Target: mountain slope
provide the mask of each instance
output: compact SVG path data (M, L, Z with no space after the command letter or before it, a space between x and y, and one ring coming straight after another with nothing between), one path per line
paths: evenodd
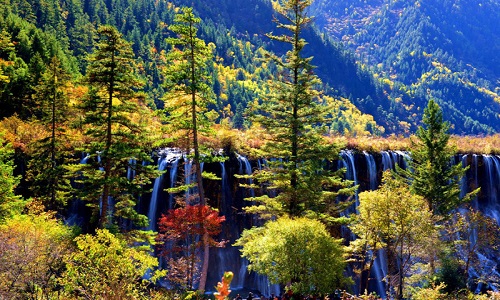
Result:
M343 45L356 53L356 60L378 77L392 99L405 107L406 112L402 112L401 117L410 123L418 122L421 111L428 98L433 98L443 107L446 118L453 124L455 133L484 133L497 132L500 128L499 116L500 108L500 59L497 54L500 49L500 4L499 0L480 1L438 0L406 1L391 1L385 0L369 1L349 0L345 1L317 0L313 8L317 23L328 35L340 41Z
M306 55L314 56L313 63L324 84L326 95L347 98L365 114L372 115L377 124L385 127L385 133L411 133L419 125L423 109L429 98L434 98L442 107L455 133L490 133L500 131L499 106L498 35L499 10L498 1L467 2L443 0L430 1L348 0L344 1L316 0L311 12L316 18L318 26L307 31L304 37L308 43L305 49ZM259 98L263 84L277 70L271 66L263 66L259 59L267 50L281 54L288 50L266 38L264 33L277 32L273 19L274 15L270 0L175 0L171 2L144 0L7 0L2 3L0 55L3 73L9 80L0 82L2 92L0 103L9 109L1 112L0 116L7 116L17 113L24 117L32 115L30 100L37 78L54 53L64 56L67 67L76 77L85 71L85 55L91 50L96 26L100 24L113 24L132 42L140 64L151 106L161 107L164 90L162 86L163 51L169 48L164 39L172 34L167 30L177 7L185 5L193 6L203 20L200 32L201 37L215 45L216 58L213 73L217 103L213 108L223 115L219 120L226 118L237 128L248 126L244 113L248 103ZM342 128L341 133L354 127L344 121L337 121L335 128ZM51 40L51 50L38 46L42 40ZM381 131L371 124L364 129L374 133ZM482 9L469 15L465 12L473 9L475 4ZM351 103L342 100L349 108L343 108L344 114L352 110ZM347 116L339 120L354 119Z

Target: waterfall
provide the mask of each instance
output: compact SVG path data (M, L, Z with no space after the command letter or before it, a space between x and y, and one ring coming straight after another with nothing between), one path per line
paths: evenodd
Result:
M82 159L80 160L80 164L86 164L87 162L90 157L90 155L83 153L82 155Z
M136 160L134 159L129 159L128 163L127 174L127 179L130 181L132 181L135 176L136 171L135 170Z
M180 155L176 156L175 155L170 171L170 188L174 188L176 183L177 177L178 168L178 164L180 159ZM172 209L174 205L174 194L172 193L169 194L168 209Z
M207 164L205 167L220 177L221 181L211 181L205 190L211 204L217 207L226 218L220 238L228 241L226 248L214 248L210 253L210 262L207 289L213 289L225 271L231 271L235 274L231 286L232 290L258 290L268 297L270 293L279 294L279 286L270 285L266 277L247 271L248 261L240 256L239 248L231 246L244 229L260 224L254 216L243 214L243 207L251 203L242 199L255 195L261 191L238 187L239 182L251 183L250 179L236 179L234 174L247 175L252 174L253 168L263 168L266 163L265 159L251 162L245 157L237 154L228 161ZM470 154L455 157L455 161L471 168L466 173L467 178L461 183L463 195L480 186L481 191L472 203L474 207L500 222L500 157L495 155L482 155ZM345 178L360 186L359 192L376 188L379 183L381 170L394 169L396 165L406 168L409 154L401 151L383 151L379 155L366 152L356 153L351 150L343 150L340 154L341 159L337 162L337 166L346 168ZM183 167L186 176L186 183L193 182L191 163L178 151L168 149L159 152L158 169L164 171L168 169L169 175L165 174L157 178L154 183L150 202L144 201L143 211L150 219L149 229L155 229L156 218L174 205L173 196L162 191L168 187L174 187ZM372 271L369 292L374 291L383 296L386 286L382 280L387 274L387 257L382 249L377 254ZM471 270L471 276L480 277L487 273L499 277L497 266L500 260L487 253L476 253L484 267ZM356 204L349 208L349 213L354 213L359 202L355 193ZM482 288L497 289L494 284L477 286L478 290ZM67 223L75 218L76 212L68 215ZM347 229L343 231L344 237L351 238L350 233ZM184 157L185 164L182 168L178 161ZM89 156L83 156L80 163L85 163ZM133 176L128 169L127 176ZM192 189L189 193L196 192Z
M500 205L499 201L500 171L500 157L493 155L479 155L473 154L470 164L470 169L467 173L468 178L462 185L461 196L470 191L467 182L473 183L473 188L480 187L481 191L472 201L471 208L482 211L484 215L496 220L496 224L500 224ZM470 267L469 272L471 278L486 278L490 282L479 282L476 287L477 294L483 289L490 289L494 291L498 291L500 286L500 275L498 269L500 261L496 253L482 253L478 251L475 253L482 267L478 268ZM468 158L465 154L462 158L462 164L467 166ZM473 243L476 240L478 235L474 234L470 238Z
M182 156L182 154L178 149L167 148L159 152L158 169L162 174L155 179L152 192L147 215L149 220L148 230L155 230L157 219L160 214L158 211L158 205L161 200L164 187L167 186L171 188L175 187L178 169L178 163ZM174 199L172 194L169 194L168 198L167 209L171 209L173 205ZM170 168L169 185L162 184L165 180L165 171Z
M386 253L383 249L377 250L377 253L373 265L370 276L374 278L375 284L374 288L378 294L382 296L385 300L385 285L383 280L386 276L388 272L387 270ZM363 152L367 165L367 169L369 181L369 190L375 190L378 188L377 171L377 167L373 155L364 151ZM382 166L383 170L392 169L394 165L398 162L396 160L393 165L390 153L385 151L382 154Z
M275 285L271 284L266 276L254 273L248 274L247 268L249 263L247 259L240 258L241 265L237 273L238 279L238 283L234 287L242 289L248 283L263 294L269 297L272 293L278 295L280 291L279 285ZM251 175L253 171L250 162L246 157L236 154L239 165L239 171L240 175L244 174L247 175ZM259 221L258 217L254 215L252 218L252 224L261 225L262 221ZM249 188L250 197L255 197L255 191L252 187L250 190ZM263 164L260 160L257 160L257 166L260 170ZM253 179L248 179L248 183L251 184L253 183ZM241 280L246 279L243 281Z
M467 176L464 176L461 181L461 190L460 197L462 198L466 195L468 187ZM463 155L461 159L462 166L464 169L467 165L467 161L468 155L466 154L464 155Z
M479 155L475 154L473 156L473 166L470 167L474 167L474 186L477 187L479 186L478 177L479 164L478 161L478 156ZM478 200L477 196L474 200L473 206L475 206L477 210L478 208Z
M393 161L391 157L391 154L387 151L383 151L381 152L382 158L382 171L394 169L394 166Z
M84 212L86 207L84 203L85 202L80 199L76 199L71 202L71 203L70 207L68 211L68 215L65 221L66 226L67 225L74 226L74 225L83 226L85 219L82 214L82 210ZM82 153L82 157L79 163L80 164L86 164L88 160L91 156L85 153Z
M354 185L358 185L358 180L356 168L355 163L355 159L353 151L349 150L342 150L340 154L343 162L343 164L346 169L345 178L348 180L352 180ZM358 191L356 191L355 198L355 202L353 210L349 210L348 213L354 213L356 208L359 204L358 193Z
M236 153L239 164L239 174L251 175L252 173L252 168L250 163L248 159L245 157L238 154L237 155ZM249 188L250 196L251 197L255 197L255 192L253 188L251 188L250 190ZM252 179L248 179L248 183L252 185L253 181Z
M377 189L378 185L377 180L377 169L373 155L370 154L365 151L363 151L363 153L367 162L368 169L367 167L367 169L369 181L369 186L370 190L374 190Z
M497 199L498 193L498 189L500 185L500 165L499 158L495 156L489 155L485 155L483 158L485 166L487 170L488 186L487 184L488 192L488 196L489 194L487 205L490 216L496 219L497 223L499 222L498 215L493 215L490 213L497 213L499 204Z
M194 181L195 181L194 177L195 175L192 169L193 163L192 165L192 160L188 159L186 155L183 156L184 164L184 181L185 185L189 185ZM192 194L194 193L193 190L195 188L188 188L185 193L186 202L189 202Z
M160 188L162 187L163 174L155 179L151 196L151 199L149 207L148 214L149 223L148 230L155 230L157 221L157 210L158 196L160 192ZM162 156L158 162L158 171L165 171L167 165L167 161L166 157Z

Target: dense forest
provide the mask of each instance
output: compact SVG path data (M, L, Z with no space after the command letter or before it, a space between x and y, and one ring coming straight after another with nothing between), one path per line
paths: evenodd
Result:
M313 57L316 72L323 82L326 95L346 98L331 129L341 133L358 128L349 114L352 110L373 116L376 123L365 121L365 130L374 134L405 133L413 132L421 119L422 111L429 98L433 98L443 107L446 117L452 124L452 132L462 134L495 133L498 129L498 65L495 61L498 47L498 3L489 0L478 10L463 5L480 5L476 3L415 3L407 1L386 4L382 1L367 5L356 1L337 4L317 0L312 10L317 26L312 26L304 33L309 45L304 51ZM2 18L2 73L10 79L2 86L2 117L16 113L23 119L33 114L27 111L34 87L44 66L48 64L51 56L57 52L66 69L75 77L85 73L85 55L92 50L96 26L101 23L115 26L133 46L141 70L151 107L162 107L162 52L169 49L164 39L170 34L166 27L173 19L173 7L184 3L103 1L47 2L3 2L5 8ZM253 1L225 2L195 1L191 4L203 20L199 36L215 46L216 61L213 72L213 88L217 96L216 111L229 108L235 128L244 128L243 112L259 92L256 88L274 69L260 67L258 58L266 51L284 53L283 45L265 39L264 33L274 31L272 7L268 1Z
M490 154L499 154L498 136L457 138L450 134L496 134L500 128L499 66L498 62L500 5L497 1L373 1L281 0L157 1L139 0L3 0L0 9L0 299L170 299L203 297L209 275L209 254L214 247L237 247L248 262L248 271L261 274L287 292L285 298L301 299L307 295L327 296L339 288L368 299L379 299L368 290L383 298L439 299L443 297L484 298L497 296L498 278L480 276L470 271L480 265L476 252L488 258L497 257L500 234L497 222L470 204L480 192L476 182L467 193L460 188L468 168L452 161L456 153L480 151ZM237 176L238 188L251 190L248 205L238 209L238 216L253 215L252 227L244 228L232 245L221 238L222 224L231 216L222 214L224 205L211 196L220 177L203 166L221 163L241 154L266 163ZM334 166L346 146L360 151L405 150L411 153L404 166L385 173L377 190L357 192L357 183L347 179L345 168ZM172 172L171 162L182 162L180 179L166 190L174 203L159 214L151 202L146 214L142 198L152 192L154 180ZM370 289L371 272L381 250L389 257L383 291ZM233 276L229 271L222 278L213 297L226 300Z
M407 112L395 111L394 115L402 121L412 124L419 120L420 111L430 96L442 106L446 117L454 126L453 132L463 134L496 132L499 88L498 83L500 71L497 53L499 48L499 12L500 4L496 1L367 1L338 1L320 0L313 3L313 11L317 18L318 27L323 29L325 34L340 41L344 47L353 51L357 62L372 74L384 85L390 99Z

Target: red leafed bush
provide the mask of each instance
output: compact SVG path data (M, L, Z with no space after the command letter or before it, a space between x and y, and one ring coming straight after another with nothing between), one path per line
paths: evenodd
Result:
M199 255L204 246L203 241L203 236L207 234L209 246L224 247L225 241L219 242L215 240L216 236L221 232L221 223L226 220L224 216L219 216L218 211L206 205L187 205L187 206L171 210L161 216L158 223L159 227L159 233L156 240L159 244L159 256L169 257L169 267L171 276L167 276L171 282L178 284L184 288L192 287L197 279L198 272L197 265L199 261Z

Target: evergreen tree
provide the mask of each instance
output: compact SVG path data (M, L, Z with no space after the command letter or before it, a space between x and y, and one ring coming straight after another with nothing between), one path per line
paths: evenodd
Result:
M42 74L40 83L36 88L35 98L39 105L41 113L40 119L40 123L49 129L47 135L36 141L31 145L33 153L29 164L28 179L32 181L30 187L36 197L39 197L47 208L55 210L63 208L66 204L68 199L70 188L69 179L65 176L66 172L65 165L73 153L69 146L70 142L66 133L66 129L70 113L69 100L67 91L70 78L68 73L62 68L61 63L57 57L54 57L44 73Z
M209 66L213 59L212 49L201 39L197 37L198 26L201 19L195 16L191 8L183 7L174 19L174 23L168 27L177 36L167 39L168 43L173 46L166 57L170 63L167 67L165 75L165 87L167 91L165 98L165 110L167 114L167 120L172 131L178 133L174 137L187 152L193 150L192 163L195 174L195 184L197 188L198 203L192 203L206 205L202 178L200 146L199 140L200 134L205 134L210 131L210 122L208 116L208 105L214 102L212 87L211 76L208 71ZM204 233L204 256L199 289L204 291L208 270L209 248L208 235Z
M211 77L207 69L213 58L212 49L202 40L197 37L197 27L201 19L195 16L191 8L184 7L175 17L174 23L168 27L177 36L166 40L173 47L166 57L170 63L167 67L165 74L165 87L167 91L165 98L165 109L170 127L170 131L177 133L173 138L188 152L192 149L194 153L193 158L193 165L196 175L196 183L198 190L199 203L204 205L205 203L200 164L200 147L199 138L200 134L206 134L210 129L210 124L207 114L209 104L214 103L214 97L212 89Z
M303 50L307 43L302 37L303 33L312 20L307 14L307 10L312 0L288 0L275 7L281 18L275 20L279 29L284 29L288 32L280 35L268 34L269 39L285 43L292 47L283 58L270 55L268 64L277 65L279 70L274 80L270 81L268 86L269 92L254 109L253 122L261 125L268 134L268 138L259 155L269 159L264 169L255 171L252 177L267 185L267 189L280 192L274 199L266 195L252 198L264 205L251 207L249 211L261 213L265 216L287 214L293 216L298 216L313 213L320 217L328 216L324 212L337 208L334 204L336 196L340 193L350 193L352 189L346 188L346 182L341 180L340 172L331 172L325 163L338 157L339 145L328 143L323 139L324 128L318 124L324 124L329 107L322 102L318 88L321 84L320 79L313 73L312 57L304 57ZM336 214L338 210L329 212Z
M14 190L19 183L20 177L14 175L14 166L12 158L14 152L10 143L6 143L3 138L4 134L0 131L0 223L19 212L23 206L24 202L22 202L20 197L15 195Z
M142 95L137 91L143 86L138 78L131 48L130 43L126 42L113 26L100 26L98 30L99 38L95 51L89 58L89 63L85 80L89 87L89 91L80 107L86 113L82 123L86 130L86 135L89 141L83 151L90 156L87 164L74 166L83 174L84 187L81 191L81 197L89 201L94 210L94 215L99 217L98 226L102 228L110 226L121 220L121 230L126 229L125 219L133 221L138 226L147 226L148 222L147 217L138 213L135 209L137 198L143 191L143 185L149 183L151 178L157 177L157 172L153 170L153 166L144 165L139 162L151 160L148 150L148 134L144 122L149 112L145 107ZM126 178L127 167L133 169L136 173L135 178ZM114 207L109 206L114 203Z
M417 139L411 139L411 160L409 160L409 166L406 170L398 169L400 174L404 177L408 179L412 190L416 194L422 196L427 202L429 209L436 215L446 216L451 211L456 208L462 203L469 200L472 195L476 194L479 190L476 190L462 198L460 196L460 182L467 169L463 167L461 163L453 164L452 160L456 150L448 144L450 136L448 132L450 127L449 123L443 121L443 114L438 104L431 99L424 111L423 121L424 125L419 127L416 133Z

